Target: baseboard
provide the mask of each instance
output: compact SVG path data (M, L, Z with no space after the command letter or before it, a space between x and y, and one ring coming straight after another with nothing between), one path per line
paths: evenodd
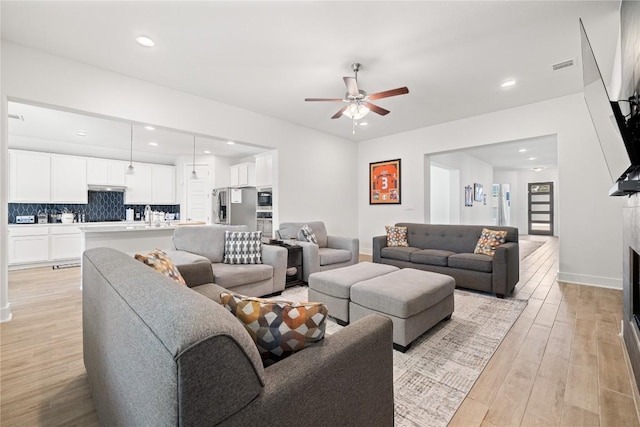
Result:
M0 308L0 323L10 321L12 318L12 313L10 307L10 303L7 303L5 307Z
M557 280L563 282L607 288L623 290L622 279L594 276L577 274L558 272L557 275Z

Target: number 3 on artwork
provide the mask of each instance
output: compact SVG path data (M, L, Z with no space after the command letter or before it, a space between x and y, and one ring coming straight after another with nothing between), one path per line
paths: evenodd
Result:
M384 190L388 189L388 178L386 176L381 178L381 189Z

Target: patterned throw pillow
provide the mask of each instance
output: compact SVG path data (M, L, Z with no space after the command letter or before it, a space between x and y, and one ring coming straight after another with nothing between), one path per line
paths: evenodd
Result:
M408 247L407 234L407 227L385 226L387 237L387 247Z
M483 254L493 256L498 246L505 243L507 232L503 231L492 230L485 228L483 228L481 235L479 239L475 248L474 253L479 254Z
M250 232L239 232L225 231L224 263L229 264L262 264L261 251L262 253L261 242L262 231Z
M300 228L300 230L306 241L318 245L318 243L314 233L313 234L312 230L307 223Z
M277 362L315 342L319 341L324 338L328 310L324 304L312 302L291 302L249 297L222 292L220 296L221 304L233 314L241 322L256 344L265 367Z
M142 262L183 285L187 285L185 281L178 269L166 253L159 249L156 249L146 255L136 254L134 258Z

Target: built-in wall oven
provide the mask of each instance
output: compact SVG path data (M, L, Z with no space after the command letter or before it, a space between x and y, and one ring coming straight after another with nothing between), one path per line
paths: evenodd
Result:
M257 192L257 203L258 207L264 208L273 206L272 205L272 193L269 191L261 191Z

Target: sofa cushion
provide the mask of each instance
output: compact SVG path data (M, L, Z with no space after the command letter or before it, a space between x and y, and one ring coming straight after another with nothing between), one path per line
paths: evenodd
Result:
M448 257L448 267L457 268L482 272L491 273L492 271L492 257L487 255L481 254L464 253L460 254L455 254Z
M267 299L248 297L222 292L220 296L221 304L235 315L249 333L257 346L265 367L271 365L308 346L324 338L326 324L327 308L323 303L278 301Z
M411 260L411 254L415 252L422 250L415 247L386 247L381 249L381 257L391 259L410 262Z
M262 235L261 231L252 232L244 231L230 231L226 230L225 235L224 264L262 264L262 260L261 256L262 250L262 245L261 241Z
M407 227L385 226L386 233L387 239L387 247L405 247L409 246L407 239Z
M192 287L191 289L204 296L220 304L220 294L227 291L227 290L213 283L208 283L210 284L205 284Z
M506 231L494 230L483 228L482 233L478 241L474 251L475 254L483 254L493 256L497 247L505 243L505 240L507 233Z
M153 268L157 271L163 274L181 284L186 286L186 283L175 264L171 260L166 253L159 249L156 249L146 255L136 254L134 258Z
M300 228L300 231L305 241L316 244L317 245L318 243L312 229L311 229L307 223Z
M319 248L319 252L320 264L321 266L325 265L329 265L343 262L347 262L351 260L352 255L351 251L342 249L323 248Z
M206 257L189 252L181 250L168 250L164 252L172 259L173 263L179 266L187 264L204 263L211 264L211 261Z
M426 249L411 253L410 261L415 263L432 265L443 266L448 266L448 257L455 254L454 252L442 250L432 249Z
M248 231L248 227L244 225L238 226L222 226L218 225L204 226L195 226L191 225L189 226L177 227L174 231L173 241L175 249L189 252L206 257L212 263L216 263L223 262L224 257L225 235L225 231Z
M214 282L223 288L230 289L236 286L249 284L270 279L273 277L273 266L266 264L232 264L216 263L212 265L214 277Z

